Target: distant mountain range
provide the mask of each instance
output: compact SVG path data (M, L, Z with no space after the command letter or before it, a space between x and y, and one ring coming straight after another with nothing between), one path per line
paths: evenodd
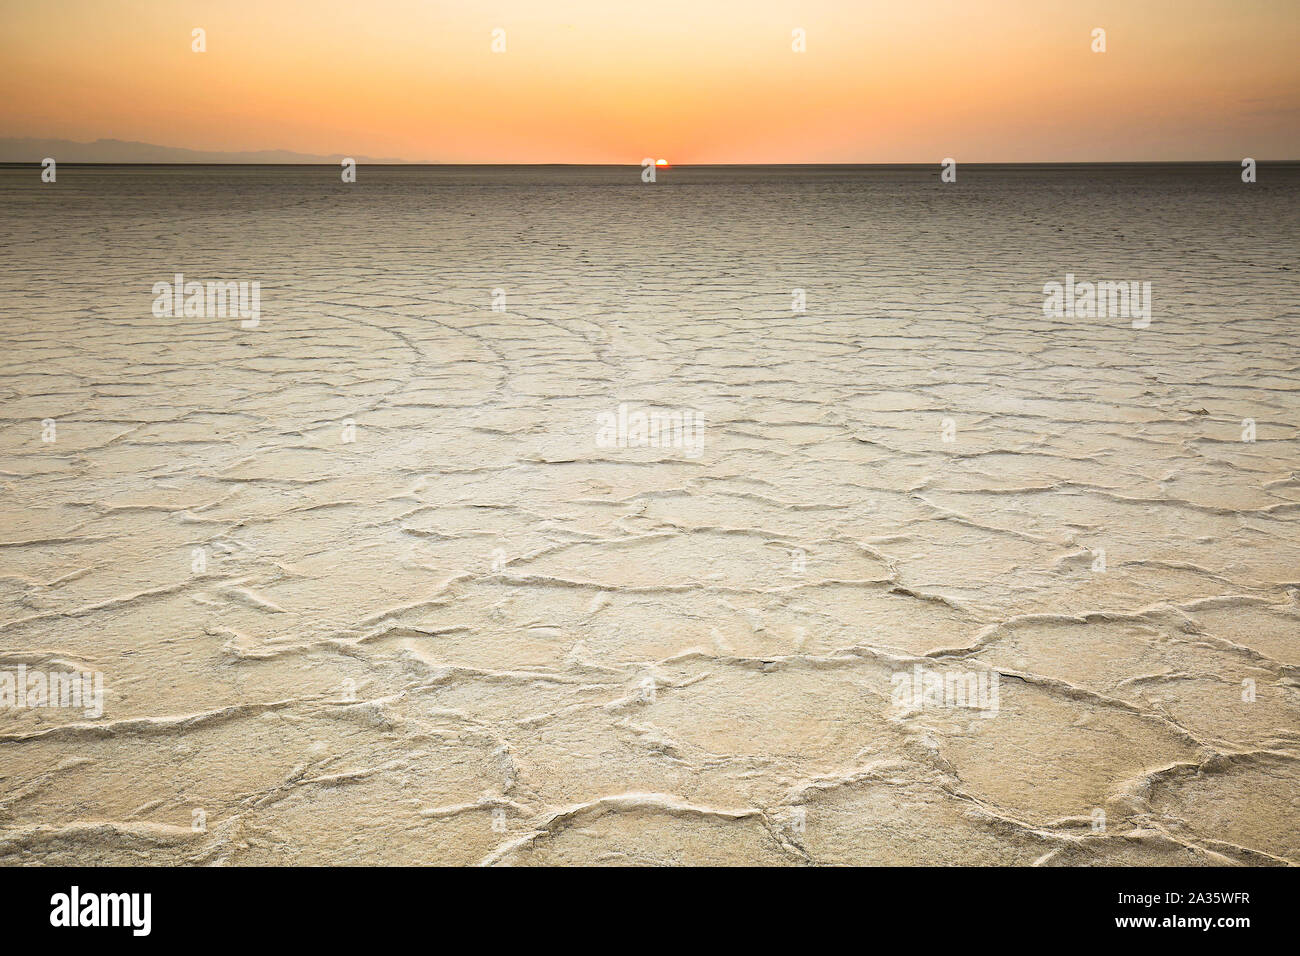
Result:
M112 139L101 139L88 143L59 139L21 138L0 137L0 162L39 163L48 156L61 163L180 163L207 164L219 163L250 164L338 164L345 156L341 154L318 155L282 150L266 150L235 152L207 151ZM381 158L351 154L358 163L403 164L409 161L396 158Z

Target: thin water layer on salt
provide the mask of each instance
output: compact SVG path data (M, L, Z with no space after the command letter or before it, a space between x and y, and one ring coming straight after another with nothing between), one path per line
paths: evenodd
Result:
M0 710L0 861L7 863L816 863L1132 865L1300 862L1300 455L1295 250L1300 234L1300 169L1266 165L1252 186L1227 167L968 168L953 185L922 169L675 169L644 185L636 169L362 169L355 185L324 169L60 169L57 185L26 169L3 170L5 263L0 267L1 469L0 671L103 674L103 714L37 705ZM1045 316L1043 286L1083 279L1152 282L1152 320ZM261 317L154 315L152 287L180 272L193 281L259 282ZM650 443L627 419L639 411L703 422Z

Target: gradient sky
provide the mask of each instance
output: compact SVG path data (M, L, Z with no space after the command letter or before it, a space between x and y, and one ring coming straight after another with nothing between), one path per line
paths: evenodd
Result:
M854 162L1188 160L1300 158L1300 0L783 0L354 0L21 0L0 0L0 136L131 140L208 150L271 149L400 157L411 161L629 163L661 155L677 163ZM207 29L207 53L190 52L193 27ZM1091 30L1107 29L1107 53L1091 52ZM507 53L491 53L491 30L506 29ZM791 52L791 30L807 30L807 53Z

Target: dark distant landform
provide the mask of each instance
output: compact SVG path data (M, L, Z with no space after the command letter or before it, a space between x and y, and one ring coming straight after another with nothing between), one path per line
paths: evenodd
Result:
M276 149L237 152L197 150L132 141L102 138L92 142L80 142L62 139L0 137L0 162L38 163L47 157L67 163L142 164L165 163L218 164L235 163L258 164L294 164L339 163L347 154L312 154ZM399 158L350 155L359 163L403 164L411 161Z

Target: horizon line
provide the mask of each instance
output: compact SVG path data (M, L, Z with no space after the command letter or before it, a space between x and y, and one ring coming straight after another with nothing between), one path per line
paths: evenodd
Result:
M957 161L957 166L1090 166L1241 165L1242 158L1197 160L987 161ZM166 167L306 167L339 168L340 162L196 162L190 161L154 162L83 161L59 161L59 166ZM442 162L356 162L356 166L377 167L532 167L643 168L643 163L498 162L454 163ZM722 167L921 167L942 166L944 162L931 160L922 162L841 162L673 163L657 169ZM0 167L41 167L42 162L33 160L0 160ZM1300 164L1300 157L1281 159L1255 159L1255 163Z

